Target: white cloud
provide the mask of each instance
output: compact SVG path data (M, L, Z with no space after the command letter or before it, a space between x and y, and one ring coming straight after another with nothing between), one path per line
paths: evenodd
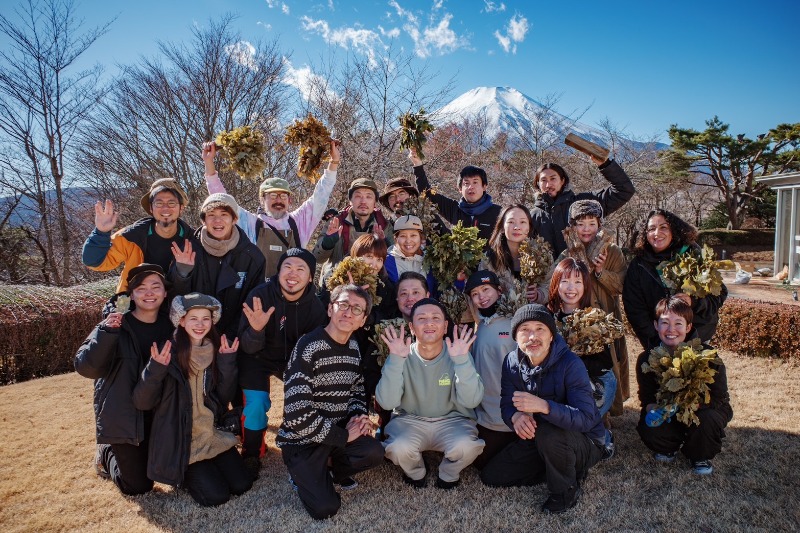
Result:
M267 3L268 8L272 9L276 7L278 4L279 3L275 0L266 0L266 5Z
M337 99L336 94L328 88L324 78L314 73L308 65L300 68L295 68L288 59L283 58L285 69L284 83L298 89L302 97L307 101L318 91L324 90L328 99Z
M227 45L224 47L224 51L240 64L257 72L258 68L255 59L256 48L252 44L246 41L240 41L236 43Z
M395 27L389 30L385 30L382 26L378 26L378 29L382 36L390 38L396 38L400 36L400 29Z
M509 21L506 27L504 35L498 30L493 33L498 42L505 52L515 54L517 49L517 43L523 42L529 29L529 24L527 18L516 13Z
M314 20L307 16L303 16L301 19L302 26L304 30L314 32L322 36L325 41L331 44L335 44L346 49L352 49L367 56L371 65L377 65L377 57L376 48L382 48L384 46L379 34L374 31L359 27L359 26L331 29L326 20Z
M443 13L437 23L433 14L430 18L430 24L423 27L418 19L412 12L405 9L395 0L390 0L389 5L395 9L397 15L405 20L403 27L415 44L415 52L418 57L423 58L429 57L435 52L441 55L452 52L469 45L468 39L464 36L458 36L454 30L450 28L450 23L453 17L451 13ZM434 10L441 8L442 2L434 2Z
M498 4L492 1L484 0L485 7L484 11L488 13L495 12L502 12L506 10L506 6L502 1Z
M288 5L284 3L283 3L281 7L282 12L287 15L291 14L290 13L290 9Z
M261 21L257 21L256 25L264 27L264 29L268 30L268 31L272 29L272 25Z

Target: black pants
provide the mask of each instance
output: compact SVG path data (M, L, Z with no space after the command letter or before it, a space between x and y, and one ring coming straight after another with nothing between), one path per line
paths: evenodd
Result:
M372 437L362 436L348 444L343 448L329 445L283 446L282 456L291 477L298 489L298 494L304 506L314 519L324 519L335 515L340 507L341 500L333 485L334 480L342 480L357 473L379 466L383 462L384 452L382 445ZM332 462L331 470L333 477L329 472L327 464L329 456Z
M473 464L478 470L482 470L487 465L491 459L507 446L520 439L514 431L507 432L492 430L478 424L477 426L479 438L485 441L485 445L481 454L475 460Z
M481 478L484 483L491 486L530 486L546 481L549 492L553 494L562 494L586 477L589 469L602 458L602 449L582 433L559 428L546 422L538 422L535 438L531 440L521 439L510 444L495 456L481 471Z
M138 446L130 444L100 444L101 461L113 481L123 494L134 496L143 494L152 490L154 482L147 477L147 468L148 450L147 439Z
M213 458L200 461L190 464L185 472L183 485L188 491L194 500L202 506L214 506L222 504L228 501L231 495L239 495L249 490L253 484L252 476L246 468L243 460L234 446Z
M724 405L718 408L699 409L696 413L700 421L700 425L686 426L674 418L669 422L657 427L648 427L645 422L645 412L641 415L637 430L644 444L656 453L671 454L680 450L688 459L694 461L714 458L720 451L725 434L724 428L732 418L733 414L729 405Z

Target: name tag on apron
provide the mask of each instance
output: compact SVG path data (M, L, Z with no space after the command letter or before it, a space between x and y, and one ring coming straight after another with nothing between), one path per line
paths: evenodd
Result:
M279 252L283 251L283 247L281 246L274 245L270 245L270 251L274 251Z

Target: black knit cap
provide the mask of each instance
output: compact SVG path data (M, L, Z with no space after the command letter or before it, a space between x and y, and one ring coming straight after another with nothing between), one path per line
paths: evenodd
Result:
M542 323L547 326L554 338L557 333L556 328L555 319L552 313L544 306L540 304L527 304L516 311L511 322L512 334L512 338L516 340L516 333L519 326L523 323L529 321L537 321Z
M465 295L469 295L474 288L484 285L491 285L498 289L500 288L500 282L498 276L493 272L489 270L480 270L473 273L468 279L465 286L464 293Z
M313 278L316 268L316 260L313 254L307 250L300 248L290 248L280 256L277 266L277 270L279 271L283 262L290 257L297 257L303 260L308 266Z

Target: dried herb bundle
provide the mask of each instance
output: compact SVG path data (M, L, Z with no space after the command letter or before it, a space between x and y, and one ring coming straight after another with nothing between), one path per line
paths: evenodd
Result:
M592 270L593 265L593 261L599 255L604 252L613 241L613 236L603 230L600 230L594 240L589 244L588 249L580 239L574 226L569 226L562 231L567 247L567 256L582 261Z
M460 291L454 287L450 286L447 290L442 291L438 299L446 309L450 319L456 324L460 324L462 321L462 317L468 309L467 297Z
M435 128L428 120L424 109L421 107L418 113L408 112L398 118L401 128L400 150L403 151L413 148L419 158L424 160L423 147L427 140L425 133L433 132Z
M528 303L526 296L526 287L520 280L515 280L513 284L507 291L503 293L498 301L497 313L501 316L512 318L517 310Z
M215 138L215 143L225 161L224 170L232 170L244 179L259 179L266 167L265 154L266 153L264 136L262 132L250 126L243 126L229 131L223 131Z
M529 284L539 285L544 281L553 263L552 247L540 235L534 239L530 239L521 243L519 247L520 261L520 276Z
M377 355L377 359L378 365L382 367L389 355L389 349L381 337L383 333L388 327L392 327L399 333L401 326L405 326L403 340L407 338L412 337L408 326L404 318L401 317L393 319L383 320L374 325L374 335L369 339L376 347L373 354Z
M364 259L356 257L346 256L333 270L326 282L326 286L331 292L336 287L342 285L351 284L350 277L352 275L352 283L358 286L368 286L368 291L372 298L373 307L379 305L382 299L377 296L377 289L378 283L382 283L369 265Z
M432 269L433 274L439 285L439 290L443 292L451 287L457 276L462 270L468 277L474 270L484 255L483 248L487 240L478 237L478 227L465 228L460 222L452 227L450 234L440 235L434 233L429 236L429 245L425 248L424 261L424 269Z
M601 352L616 339L624 336L623 324L610 313L605 312L598 308L589 307L584 309L578 309L558 323L560 332L573 352L580 356L593 354Z
M306 119L296 121L288 127L284 139L286 143L295 146L299 146L298 176L308 179L311 183L315 183L319 177L319 172L323 159L329 155L329 146L331 135L328 129L319 121L309 113Z
M417 216L421 220L423 227L423 234L427 237L435 233L439 233L439 223L437 219L438 210L428 197L427 191L423 191L419 196L410 196L397 211L397 214L401 216L410 215Z
M689 249L682 253L677 254L672 260L660 263L657 268L663 283L673 294L681 292L698 298L702 298L710 294L717 296L721 293L723 280L719 270L735 268L733 262L729 260L715 260L713 250L705 244L699 256L695 250Z
M115 303L115 312L123 314L130 310L131 299L129 296L122 294L117 297Z
M711 399L709 385L714 382L714 377L717 372L710 363L722 364L716 349L703 349L700 339L694 339L688 343L680 343L671 355L664 346L659 346L651 351L647 362L642 363L642 372L656 374L659 381L659 390L656 397L659 407L665 407L664 412L669 413L671 407L677 406L677 419L685 425L700 425L696 412L702 403L709 403Z

